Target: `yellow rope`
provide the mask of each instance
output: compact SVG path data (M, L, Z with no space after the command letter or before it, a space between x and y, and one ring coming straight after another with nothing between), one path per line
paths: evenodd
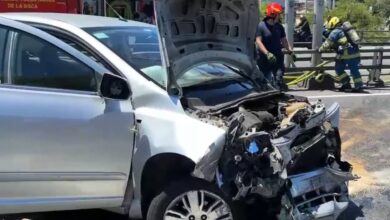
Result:
M284 76L284 79L287 80L292 80L291 82L287 83L288 86L297 85L297 84L309 79L313 77L316 77L316 81L320 81L323 76L325 76L325 73L317 73L317 71L312 71L310 72L304 72L302 75L298 76ZM321 63L316 67L322 67L333 61L325 61ZM327 75L330 75L335 81L339 81L339 79L337 77L330 74Z

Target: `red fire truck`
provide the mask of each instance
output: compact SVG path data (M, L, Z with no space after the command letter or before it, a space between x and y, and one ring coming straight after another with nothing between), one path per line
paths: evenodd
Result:
M102 1L98 0L0 0L0 12L47 12L70 13L87 14L102 15L104 14L102 8L103 10Z
M49 12L70 13L81 13L81 7L80 0L0 0L0 12Z
M71 13L95 15L117 17L118 14L127 19L135 19L134 13L145 13L147 16L152 17L153 11L153 7L149 7L152 0L0 0L0 12L44 12L67 13Z

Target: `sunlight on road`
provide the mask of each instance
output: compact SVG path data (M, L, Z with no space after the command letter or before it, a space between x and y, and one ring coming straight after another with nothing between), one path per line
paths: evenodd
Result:
M353 195L366 190L370 190L370 188L375 187L375 183L377 182L375 177L368 172L361 161L355 160L351 160L353 161L348 161L352 164L353 168L353 173L361 178L355 181L351 181L349 185L349 191L351 195Z
M375 177L368 172L365 167L362 161L357 158L350 158L349 157L348 162L352 164L353 168L353 173L358 176L359 176L359 179L355 181L351 181L349 186L349 190L352 195L357 193L368 189L374 185L375 181ZM348 150L359 143L364 140L364 135L358 134L352 138L345 140L342 145L342 155L346 155ZM344 130L341 134L341 138L344 139L345 135L345 131Z
M386 144L387 135L389 134L389 129L387 125L390 123L389 119L386 116L379 120L371 117L369 109L361 109L347 112L342 115L342 128L341 137L343 142L342 147L342 151L345 159L353 165L353 173L361 177L356 181L351 181L349 187L351 195L363 192L362 193L386 187L390 187L390 181L388 177L385 181L383 173L389 174L390 172L386 171L381 172L377 172L377 170L381 170L386 164L380 159L384 156L381 152Z

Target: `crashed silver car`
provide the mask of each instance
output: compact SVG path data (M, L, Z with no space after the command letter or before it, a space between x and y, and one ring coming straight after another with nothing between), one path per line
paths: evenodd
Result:
M102 208L128 215L132 218L144 217L149 220L197 219L244 219L243 214L248 214L246 207L282 219L335 219L348 205L348 181L354 179L351 165L341 160L341 142L338 129L340 108L338 104L327 107L320 101L311 104L306 98L281 93L266 85L255 63L254 36L258 18L258 0L159 0L155 2L159 33L154 26L120 19L79 15L19 13L1 14L0 43L7 45L3 51L5 76L1 78L0 101L5 107L0 109L2 159L0 163L0 214L13 213L96 208Z

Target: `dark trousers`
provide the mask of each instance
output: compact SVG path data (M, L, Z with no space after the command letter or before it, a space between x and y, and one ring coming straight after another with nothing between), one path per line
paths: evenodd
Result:
M337 60L335 64L335 68L336 72L340 79L340 83L344 85L345 84L349 84L350 82L350 78L345 71L348 67L349 69L351 74L355 85L355 88L359 88L363 86L363 83L359 69L360 59L361 58L352 58L354 59L341 60Z
M276 63L272 64L269 63L266 57L260 56L257 61L257 64L260 71L264 76L264 77L267 81L269 83L274 87L277 89L282 89L283 85L285 87L283 78L285 70L284 63L284 56L282 55L278 55L280 56L276 56L277 60Z

